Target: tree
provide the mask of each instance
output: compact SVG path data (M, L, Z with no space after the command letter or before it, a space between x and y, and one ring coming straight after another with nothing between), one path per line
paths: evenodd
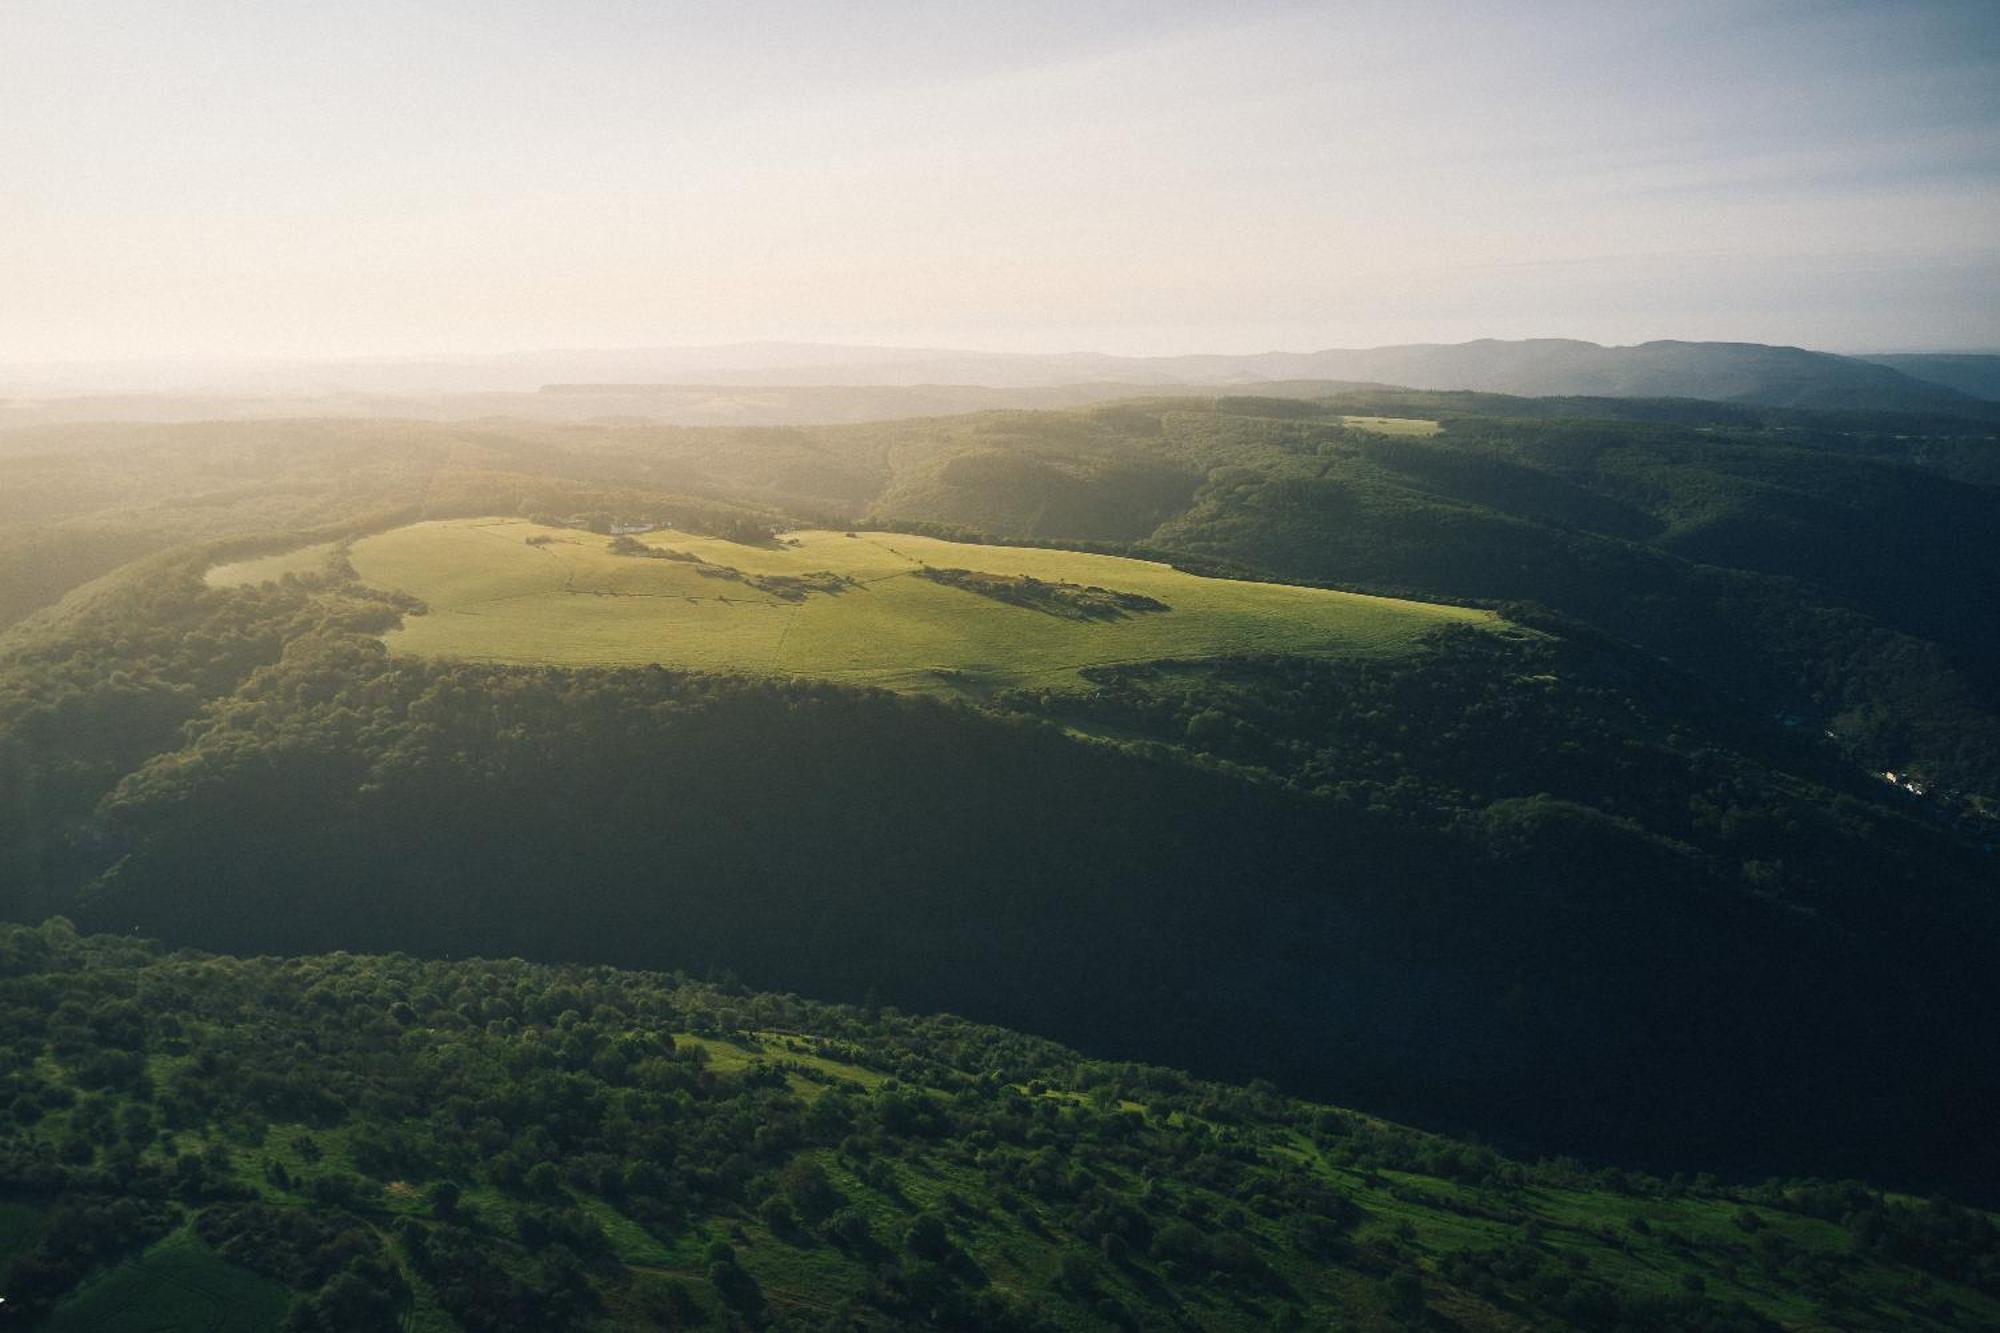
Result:
M1061 1258L1059 1264L1059 1280L1062 1286L1077 1294L1087 1294L1095 1290L1099 1280L1098 1266L1087 1256L1073 1252L1066 1252Z
M939 1262L951 1253L953 1246L944 1222L934 1214L924 1213L917 1217L906 1233L905 1243L910 1252L924 1258Z
M428 1198L433 1215L442 1220L450 1221L457 1216L462 1197L462 1190L458 1183L449 1179L437 1181L428 1190Z
M1407 1326L1415 1326L1425 1319L1425 1294L1421 1279L1412 1271L1404 1269L1392 1274L1385 1287L1392 1314Z

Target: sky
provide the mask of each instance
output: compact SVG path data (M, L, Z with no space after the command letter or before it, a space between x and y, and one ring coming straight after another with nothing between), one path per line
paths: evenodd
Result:
M1027 351L1250 352L1495 337L1718 338L1854 350L2000 349L2000 3L1559 3L1275 3L674 0L0 0L0 362L147 357L316 357L685 345L769 339Z

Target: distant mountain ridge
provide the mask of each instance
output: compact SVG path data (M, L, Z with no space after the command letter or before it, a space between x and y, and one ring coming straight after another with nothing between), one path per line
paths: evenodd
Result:
M1533 396L1679 397L1777 407L1947 412L1987 417L1990 397L2000 392L2000 356L1929 356L1866 358L1756 343L1656 341L1621 347L1554 338L1291 352L1136 357L1094 353L1035 354L786 343L307 362L158 363L93 366L0 367L0 393L40 399L107 393L199 393L331 399L355 395L515 394L606 385L625 395L644 387L776 388L781 386L1048 389L1114 384L1139 389L1204 386L1225 388L1285 381L1330 381Z
M1423 344L1265 359L1279 378L1319 377L1391 383L1413 388L1474 390L1529 396L1686 397L1784 407L1848 409L1935 410L1965 405L1965 395L1887 367L1829 353L1760 344L1658 341L1617 348L1563 338L1516 341L1486 340L1450 345Z
M1903 353L1865 356L1859 359L1888 367L1913 378L1945 386L1981 399L2000 401L2000 353Z

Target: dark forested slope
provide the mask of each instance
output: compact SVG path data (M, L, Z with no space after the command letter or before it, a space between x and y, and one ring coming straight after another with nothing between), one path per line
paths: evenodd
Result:
M1259 400L1142 404L1068 415L998 414L952 423L950 440L902 467L877 504L877 516L929 519L1012 537L1062 541L1131 540L1173 558L1297 579L1445 599L1537 603L1666 658L1755 707L1836 732L1874 769L1921 770L1935 785L2000 795L2000 620L1970 611L2000 599L2000 489L1989 484L2000 448L1991 431L1918 423L1789 414L1695 420L1633 404L1627 422L1497 413L1502 404L1442 396L1427 401L1443 417L1444 433L1424 439L1356 430L1331 408ZM1187 502L1140 538L1134 500L1168 508L1179 493ZM1343 400L1416 412L1426 399Z
M1994 1167L1979 1126L1990 1112L1992 863L1916 808L1899 809L1831 752L1611 642L1446 637L1411 661L1338 666L1255 660L1176 672L1110 671L1095 694L1005 697L986 710L832 688L642 671L537 671L392 660L368 634L398 609L354 584L297 579L244 591L205 589L186 568L153 571L12 663L2 764L17 793L6 838L20 916L67 909L93 925L235 950L400 949L733 969L755 982L959 1010L1119 1053L1287 1084L1536 1146L1667 1165L1859 1171L1983 1189ZM1073 740L1050 721L1121 742Z

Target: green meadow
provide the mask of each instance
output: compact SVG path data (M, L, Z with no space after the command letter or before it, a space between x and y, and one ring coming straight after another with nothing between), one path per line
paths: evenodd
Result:
M1426 438L1436 435L1441 431L1441 424L1435 420L1414 418L1356 415L1343 415L1340 421L1349 428L1377 434Z
M1406 652L1427 632L1448 624L1500 625L1490 612L1287 585L1202 577L1144 560L1059 550L958 543L892 532L801 530L755 545L661 529L639 535L618 552L611 537L513 519L427 521L355 542L349 558L364 583L415 595L428 607L386 637L397 652L502 662L574 665L660 665L783 676L807 676L907 690L942 692L1072 684L1082 667L1255 652L1319 655L1379 655ZM936 571L963 571L980 578L941 582Z

